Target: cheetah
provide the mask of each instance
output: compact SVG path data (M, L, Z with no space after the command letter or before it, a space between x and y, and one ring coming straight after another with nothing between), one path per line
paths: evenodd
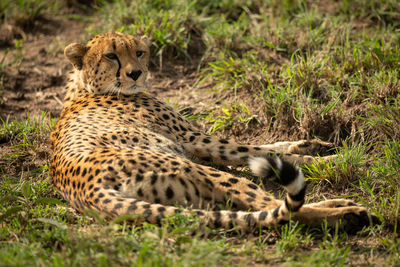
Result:
M253 231L257 229L267 229L294 220L306 225L317 226L325 220L334 227L340 220L342 228L349 230L359 229L370 224L371 216L367 209L345 199L337 199L304 205L306 185L303 173L295 164L311 163L316 159L329 160L331 144L316 140L307 141L283 142L260 146L244 145L203 133L168 105L145 92L150 52L150 41L146 36L138 37L121 33L111 32L94 36L87 44L73 43L65 47L64 54L74 67L67 84L67 90L61 115L50 136L53 155L51 166L51 181L72 207L82 212L91 208L109 219L126 214L134 214L136 223L148 222L161 225L167 216L177 213L197 215L202 224L211 228L240 229L244 231ZM219 170L215 166L239 166L248 165L264 186L276 181L287 191L283 200L277 199L250 180ZM220 208L228 202L231 208Z

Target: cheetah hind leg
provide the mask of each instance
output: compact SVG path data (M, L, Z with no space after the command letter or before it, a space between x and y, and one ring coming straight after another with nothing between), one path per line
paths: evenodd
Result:
M379 219L374 215L369 212L365 207L355 206L333 207L318 207L319 202L317 205L313 204L305 204L298 212L293 214L292 219L306 225L313 226L320 226L325 220L329 227L333 227L337 226L341 229L348 233L355 233L359 231L363 228L367 226L378 224L380 223ZM340 202L328 202L326 203L321 204L331 206Z
M251 166L256 173L263 175L270 175L276 179L287 191L285 201L279 201L279 206L265 210L255 211L208 210L194 209L179 209L172 206L148 202L123 195L121 192L109 187L104 187L94 193L96 198L101 195L104 200L93 203L91 207L110 218L126 214L132 214L135 218L136 223L140 223L145 221L157 224L161 224L164 218L174 213L189 214L195 213L203 224L213 228L239 229L245 232L250 232L260 228L266 228L278 225L289 220L291 212L296 212L303 205L306 186L302 172L297 168L292 165L277 158L253 158L250 162ZM270 170L274 167L274 171Z
M291 210L292 212L291 218L301 223L310 226L320 226L325 220L331 228L339 225L340 228L349 233L356 233L364 227L373 224L380 224L379 219L368 211L365 207L361 207L354 203L353 201L344 199L333 199L310 204L306 204L302 206L298 205L299 209ZM250 168L252 169L253 173L263 178L264 180L277 175L277 180L287 174L287 170L280 173L271 173L271 169L285 170L280 165L286 163L276 158L275 159L253 158L249 162ZM288 196L297 200L297 197L293 195L293 188L303 188L304 191L306 187L297 183L303 184L303 179L295 179L289 186L285 186L285 181L281 179L279 183L283 185L288 191ZM286 198L285 200L286 207L289 204Z

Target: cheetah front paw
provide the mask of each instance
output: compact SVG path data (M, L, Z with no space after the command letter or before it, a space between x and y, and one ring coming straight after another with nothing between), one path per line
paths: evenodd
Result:
M323 208L337 208L354 206L358 206L354 201L347 199L329 199L327 200L326 200L314 203L307 204L304 206Z
M318 155L322 157L327 156L333 155L336 153L335 148L335 147L332 143L326 142L325 142L315 139L311 140L304 140L300 141L297 143L292 145L288 147L288 152L294 154L307 155L316 156Z

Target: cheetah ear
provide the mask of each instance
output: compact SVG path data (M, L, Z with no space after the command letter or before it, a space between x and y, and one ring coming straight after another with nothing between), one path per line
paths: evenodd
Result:
M76 69L81 70L83 65L83 57L85 54L87 50L86 46L82 44L78 43L73 43L69 45L64 49L64 54L67 59L71 62Z
M144 42L148 47L150 47L152 42L150 38L148 36L144 35L140 37L140 41Z

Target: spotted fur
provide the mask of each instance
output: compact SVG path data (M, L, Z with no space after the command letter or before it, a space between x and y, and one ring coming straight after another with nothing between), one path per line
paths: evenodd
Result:
M314 162L316 153L322 155L322 160L328 160L331 145L317 140L308 141L282 142L262 146L242 145L203 133L165 103L143 92L148 71L149 53L149 42L147 38L118 33L98 34L85 45L76 43L66 46L65 57L75 66L68 83L63 111L51 135L53 156L51 172L52 181L63 197L77 210L93 209L110 218L124 214L137 214L137 223L147 221L151 223L161 224L166 216L176 213L196 213L202 222L210 227L237 228L247 231L278 225L292 218L308 225L319 225L325 218L331 226L341 220L346 228L361 227L369 223L369 214L365 208L357 206L351 201L338 199L303 205L306 188L303 174L293 163ZM284 200L277 199L266 192L256 183L209 166L211 162L216 165L239 166L249 164L254 173L260 177L265 186L275 180L287 190ZM227 202L231 203L232 210L221 210L216 208ZM187 208L178 209L177 204Z

